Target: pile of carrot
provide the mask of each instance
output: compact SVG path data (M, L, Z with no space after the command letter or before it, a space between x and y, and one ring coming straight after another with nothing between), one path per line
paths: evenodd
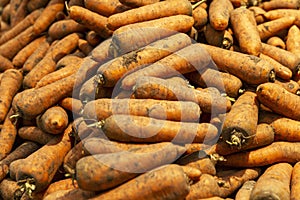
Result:
M264 199L297 200L300 195L300 21L299 0L121 0L0 0L0 200L104 199L111 200L137 199L212 200L257 200Z

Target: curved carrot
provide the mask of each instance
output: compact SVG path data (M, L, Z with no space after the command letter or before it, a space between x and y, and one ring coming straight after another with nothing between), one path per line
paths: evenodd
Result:
M100 0L102 1L94 0L85 0L84 3L85 7L90 10L104 16L108 17L111 15L118 13L123 12L131 8L123 4L118 0Z

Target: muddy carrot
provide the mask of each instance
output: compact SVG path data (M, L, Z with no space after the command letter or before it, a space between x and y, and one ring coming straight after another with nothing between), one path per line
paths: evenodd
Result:
M78 47L84 54L88 56L93 49L94 47L89 44L85 39L79 39L78 42Z
M183 147L166 142L165 145L157 144L153 144L143 147L136 149L114 153L108 154L100 154L89 156L84 157L79 160L76 165L76 179L78 184L80 188L92 191L99 191L108 189L119 185L135 177L140 174L160 166L171 163L177 158L184 152L184 147ZM108 176L113 179L104 178ZM117 160L118 165L119 166L115 165Z
M64 179L57 181L56 181L50 184L47 188L43 193L43 197L45 197L50 194L57 191L62 190L67 190L77 188L78 186L76 182L76 180L72 180L72 178L66 178L68 179Z
M286 49L286 45L284 41L278 36L273 36L269 38L266 42L266 43L270 45L275 46L282 49Z
M133 8L147 5L159 2L161 0L120 0L121 3L128 6Z
M289 28L286 40L286 50L291 52L297 55L298 56L300 56L300 49L299 51L300 43L300 36L299 38L300 31L298 27L299 26L294 25Z
M252 191L256 183L256 181L254 180L248 180L250 181L246 181L237 192L235 196L235 199L238 200L248 200L250 197Z
M18 166L18 170L16 176L17 181L20 183L21 187L24 187L26 193L30 194L33 191L38 192L44 190L50 183L52 179L59 167L62 163L63 159L66 154L71 148L71 142L69 136L71 130L71 124L60 137L55 138L23 160L24 161L21 166ZM53 170L45 170L50 168Z
M52 135L54 134L50 134L46 133L37 127L35 126L24 126L18 129L18 136L23 139L26 140L32 141L37 143L43 145L47 143L56 136Z
M0 69L1 72L3 72L9 69L13 69L14 67L13 63L8 59L5 57L0 55L0 62L2 63Z
M286 163L279 163L271 166L267 168L265 172L259 177L251 193L250 198L251 200L266 199L271 199L276 198L284 200L285 198L286 200L290 199L290 181L293 168L290 164Z
M279 79L277 79L273 82L276 84L278 84L284 88L288 91L295 94L299 95L300 93L300 89L299 85L296 81L292 80L286 81Z
M249 5L249 0L230 0L234 7L247 6Z
M45 1L41 0L30 0L27 4L27 9L29 12L33 12L33 11L38 9L40 8L44 8L47 4L49 1L50 0Z
M300 5L299 1L295 0L283 1L285 0L271 0L273 1L264 2L260 5L263 9L267 11L271 10L280 9L299 9Z
M194 20L193 28L194 27L197 29L195 30L200 30L206 25L209 20L208 15L208 13L206 9L200 6L195 7L192 12L192 16Z
M104 98L96 100L90 102L85 105L83 113L83 117L88 120L91 119L95 119L98 121L106 118L113 114L128 114L142 116L150 116L154 118L171 120L178 121L198 121L201 113L200 108L197 104L193 102L177 101L159 100L149 99L107 99Z
M261 41L259 34L254 16L252 12L247 9L243 7L239 7L230 12L230 21L234 34L236 37L238 41L241 51L248 54L256 56L258 56L261 51L262 46ZM251 40L251 42L248 41Z
M248 8L249 10L253 12L257 25L262 23L266 21L265 17L264 16L264 15L266 12L264 9L258 6L252 6Z
M69 13L70 18L74 20L80 24L86 27L91 30L93 30L98 33L101 37L106 38L110 37L112 35L112 31L107 28L107 17L101 15L97 13L90 11L90 10L83 7L77 6L71 6L68 11Z
M49 35L53 40L60 39L72 33L77 32L82 32L87 30L87 28L73 20L74 19L63 19L65 20L60 20L53 23L49 28L48 33Z
M62 0L53 0L49 1L45 8L42 12L40 16L38 17L33 25L33 31L35 34L39 34L45 31L55 20L56 14L64 9L64 1Z
M262 41L265 41L272 36L274 36L280 31L288 28L292 26L295 20L295 17L291 17L293 16L289 17L284 17L277 19L265 22L258 25L257 26L257 30L258 28L259 35Z
M281 8L279 9L271 10L266 12L264 15L266 18L266 19L271 20L277 19L282 17L291 16L298 18L299 14L298 10L296 9L291 9Z
M204 31L204 35L206 40L208 44L226 49L230 49L232 47L233 43L233 38L232 34L230 34L228 30L223 30L219 31L214 29L210 24L206 24Z
M187 166L181 166L184 172L187 176L188 178L194 182L197 182L199 179L202 173L199 169L193 167Z
M61 190L51 193L44 198L44 200L65 200L82 199L88 199L93 197L96 196L97 193L93 191L91 191L83 190L77 187L78 188L69 189L65 190Z
M64 108L64 109L69 111L75 114L80 115L81 115L81 113L83 109L83 105L79 99L76 99L71 97L67 97L63 99L62 99L59 103L60 106Z
M213 0L210 4L208 12L209 17L209 21L212 27L216 30L224 30L228 27L230 15L230 12L233 11L234 8L230 0L225 0L219 1Z
M258 57L234 51L227 50L209 45L201 44L202 47L207 50L210 55L212 59L216 64L219 70L225 71L236 76L246 83L255 85L261 83L270 81L274 81L275 77L274 67L266 61ZM245 60L242 63L241 60ZM247 73L244 72L247 71Z
M290 199L292 200L296 200L299 196L299 171L300 167L299 169L300 164L298 161L293 167L293 169L291 179L291 191L290 196L291 194Z
M0 182L0 194L2 198L7 199L17 198L15 199L21 198L22 194L18 192L19 186L17 182L9 178L6 178Z
M26 17L28 13L27 8L27 2L28 4L29 0L22 0L24 1L16 0L11 0L10 3L10 23L12 27L19 23L21 21Z
M194 23L194 20L192 16L184 15L173 15L175 16L164 17L147 21L130 24L121 27L114 31L112 38L112 49L114 49L114 52L117 52L117 55L122 55L131 51L147 45L153 42L163 38L174 34L178 32L182 32L185 33L189 31L192 27ZM128 41L133 41L130 45Z
M131 8L121 3L117 0L100 0L102 1L94 0L87 0L83 2L86 8L101 15L108 17L111 15L118 13L123 12L130 9Z
M299 142L300 140L298 133L300 127L300 123L298 121L290 119L285 117L279 116L279 117L274 119L270 124L274 130L275 136L275 141L282 141Z

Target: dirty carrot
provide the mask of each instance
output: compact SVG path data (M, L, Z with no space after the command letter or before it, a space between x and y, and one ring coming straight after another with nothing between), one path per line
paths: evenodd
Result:
M257 24L260 24L266 21L265 16L264 18L264 14L267 12L265 10L258 6L252 6L248 8L249 10L253 12L255 19Z
M70 124L69 126L62 135L51 140L46 144L23 160L22 166L18 166L18 170L16 174L16 179L20 185L21 188L24 188L24 192L30 195L34 191L39 192L45 189L50 183L52 179L59 167L62 163L63 159L66 154L71 148L71 143L69 135L72 129ZM46 170L51 169L53 170Z
M124 75L130 73L135 70L143 67L153 63L181 49L191 44L192 42L190 38L186 34L182 33L178 33L160 40L158 40L144 47L115 58L115 59L100 66L97 71L97 76L99 80L99 84L105 87L111 87L115 85Z
M70 189L64 190L54 191L56 192L51 193L45 197L44 196L44 200L65 200L82 199L88 199L94 197L97 193L93 191L91 191L83 190L77 187L77 188Z
M273 120L270 124L274 130L275 136L275 141L282 141L299 142L300 140L299 133L298 135L300 128L300 124L298 121L288 118L279 116L279 117Z
M263 174L259 177L251 193L250 198L251 200L268 199L279 199L286 200L290 199L290 182L293 168L291 164L285 163L279 163L271 166L267 168Z
M5 57L1 55L0 56L0 60L1 64L0 71L3 72L9 69L13 69L14 67L13 63L8 59Z
M131 8L119 2L121 1L118 0L100 0L102 1L94 0L85 0L84 3L85 7L90 10L106 17L108 17L111 15L125 11L130 9Z
M140 148L130 150L107 154L100 154L88 156L84 157L77 161L76 168L76 179L78 184L80 188L92 191L100 191L115 187L139 175L157 167L174 162L175 158L176 159L184 152L185 148L181 146L167 142L162 146L160 143L148 145Z
M275 79L274 83L279 85L286 89L288 91L295 94L299 95L300 93L300 89L299 85L296 81L292 80L286 81L287 80Z
M289 28L288 33L286 39L286 50L291 52L297 55L298 56L300 56L300 49L299 51L300 45L300 36L299 38L300 31L297 25L294 25Z
M112 42L111 47L118 55L122 55L131 51L147 45L153 42L176 33L181 32L185 33L189 31L192 27L194 23L193 17L188 15L173 15L175 16L164 17L147 21L130 24L121 27L115 30L112 36ZM129 45L128 41L132 41Z
M250 181L246 181L237 192L235 196L235 200L248 200L250 197L252 191L256 183L256 181L254 180L248 180Z
M37 0L30 0L27 4L27 9L30 13L34 11L35 10L42 8L44 8L46 6L49 1Z
M269 20L272 20L277 19L283 17L289 16L293 16L297 18L298 18L300 14L299 13L297 9L291 9L281 8L279 9L271 10L266 12L264 15L265 18Z
M266 42L266 43L270 45L275 46L282 49L286 49L286 45L284 40L278 36L273 36L269 38Z
M74 19L63 19L65 20L60 20L53 23L49 28L48 33L52 40L60 39L72 33L77 32L82 32L87 30L87 28L73 20Z
M133 8L147 5L159 2L161 0L120 0L120 4L121 3L125 5Z
M45 197L50 194L57 191L62 190L67 190L77 188L78 186L76 182L76 180L72 180L72 178L67 178L65 179L61 179L63 180L56 181L50 184L47 188L43 193L43 197Z
M199 169L193 167L187 166L181 165L183 166L181 166L184 172L187 176L188 178L194 182L197 182L199 179L202 173Z
M273 83L265 83L258 86L256 91L258 99L260 102L272 110L276 113L283 115L295 120L299 120L300 118L300 113L297 107L299 105L298 101L300 100L300 97L297 95L288 91L281 86L277 84ZM280 98L278 100L278 97L282 97Z
M59 102L59 104L60 106L64 108L64 109L73 113L77 115L81 115L81 113L83 109L83 105L79 99L76 99L71 97L67 97L63 99Z
M222 31L215 30L209 23L205 26L204 30L204 34L207 44L219 47L226 49L230 49L232 47L233 43L233 37L231 33L227 30L220 30Z
M238 41L238 43L242 52L245 53L256 56L258 56L261 51L262 46L261 41L257 27L257 26L253 13L246 8L244 7L239 7L230 12L230 21L234 34L236 37ZM248 41L251 40L251 42Z
M209 22L214 29L219 31L224 30L228 27L230 15L230 12L233 11L234 8L230 0L220 0L222 1L213 0L210 4L208 12L209 20Z
M16 199L20 198L22 194L15 192L19 190L19 186L16 181L9 178L4 178L0 183L0 193L1 197L5 199L9 199L16 198Z
M84 108L83 116L86 120L90 120L94 119L98 121L106 118L113 114L128 114L140 116L147 116L160 119L166 119L176 121L198 121L200 116L201 112L199 105L193 102L181 101L156 100L152 99L114 99L102 98L87 103Z
M230 145L239 148L244 145L252 141L255 135L257 127L258 119L258 112L259 104L256 93L247 91L240 95L237 99L232 106L230 110L227 114L222 128L222 134L221 132L222 139Z
M27 9L27 5L29 1L30 0L22 0L24 1L18 0L11 0L10 3L10 23L12 27L19 23L21 21L26 17L28 13Z
M200 44L203 48L207 50L210 55L212 59L216 64L219 70L227 72L236 76L246 83L254 85L270 81L274 81L275 77L274 67L266 61L258 57L234 51L224 49L210 45Z
M85 39L79 39L78 42L78 47L87 57L90 53L94 48L94 47L89 44Z
M299 1L295 0L283 1L285 0L271 0L273 1L263 2L262 2L260 6L265 10L267 11L271 10L280 9L299 9L300 5Z
M200 6L197 6L197 7L193 9L192 14L192 18L193 16L194 22L193 27L197 30L201 30L207 23L209 19L208 17L208 13L206 9Z
M94 47L98 45L102 42L102 38L94 31L88 31L85 38L88 42L90 45Z
M296 200L299 196L300 195L299 192L299 177L300 179L299 173L300 167L299 169L300 164L298 161L293 167L293 169L291 177L291 188L290 199L292 200Z

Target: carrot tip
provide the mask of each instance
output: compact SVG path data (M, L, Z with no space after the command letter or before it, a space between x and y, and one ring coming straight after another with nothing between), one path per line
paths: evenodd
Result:
M20 193L21 191L23 195L24 193L28 194L29 198L32 199L33 197L32 198L32 193L36 188L34 181L34 178L26 178L28 179L20 180L16 183L19 185L20 185L20 189L15 192L15 196L18 195L18 196L21 195L16 193L16 192Z

